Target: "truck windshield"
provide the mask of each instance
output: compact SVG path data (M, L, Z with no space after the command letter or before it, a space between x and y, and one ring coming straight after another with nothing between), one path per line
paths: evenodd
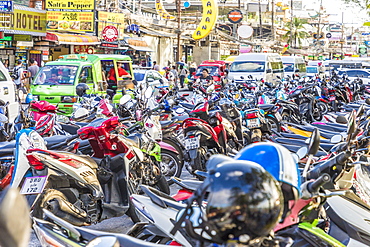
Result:
M219 71L219 67L215 66L199 66L196 72L196 76L201 76L202 74L203 69L207 69L210 75L213 76L217 76L219 73L220 75Z
M33 82L34 85L73 85L76 74L76 72L78 68L78 66L65 65L47 65L43 67L42 67Z
M265 62L263 61L235 61L231 64L230 71L231 72L264 72L265 70Z

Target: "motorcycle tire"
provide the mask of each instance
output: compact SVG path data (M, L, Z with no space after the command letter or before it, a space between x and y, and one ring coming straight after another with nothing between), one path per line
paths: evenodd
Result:
M139 217L137 212L136 211L135 207L130 199L129 204L129 208L126 212L126 215L130 217L133 222L133 223L137 223L141 221Z
M328 108L327 104L326 104L322 102L317 102L316 105L319 110L320 110L321 114L322 115L326 114L328 112Z
M204 151L201 147L197 153L197 155L193 162L194 171L197 170L202 171L206 171L205 164L206 161L205 160L203 165L202 161L202 154ZM203 181L205 178L194 173L192 174L199 179L201 181Z
M291 122L290 114L286 111L284 111L281 115L283 123L284 122Z
M176 140L169 138L164 137L162 140L163 142L168 144L175 148L178 153L178 155L177 155L182 167L183 167L184 163L184 155L183 148L178 144Z
M154 187L164 193L169 195L170 194L170 190L169 185L164 175L161 174L158 179Z
M273 129L273 132L281 132L281 126L277 119L273 117L267 116L266 119L270 124L271 128L272 131Z
M162 160L160 164L162 175L165 176L167 181L169 185L173 184L171 177L176 177L180 178L182 170L182 164L179 159L177 154L174 152L167 150L163 150L162 148L161 153L161 158Z

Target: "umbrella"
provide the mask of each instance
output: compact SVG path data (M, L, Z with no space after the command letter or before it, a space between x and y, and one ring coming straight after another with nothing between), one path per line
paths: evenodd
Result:
M183 65L183 66L186 65L184 62L178 61L180 62L176 62L176 64Z

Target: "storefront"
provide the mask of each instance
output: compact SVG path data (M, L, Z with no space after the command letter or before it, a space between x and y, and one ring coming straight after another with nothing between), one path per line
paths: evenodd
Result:
M144 67L151 68L152 66L152 56L151 54L153 51L148 45L145 41L131 38L129 38L124 41L126 41L128 45L128 49L125 54L130 56L133 62L133 64L141 67L146 68Z
M28 66L27 61L31 58L35 59L38 62L39 66L43 60L43 51L50 48L46 45L35 45L42 37L46 35L46 27L45 23L46 19L46 11L26 7L18 5L14 5L14 9L12 14L2 13L3 17L0 26L0 31L4 31L4 35L0 40L0 59L3 64L8 64L8 67L11 71L15 65L17 60L22 60L25 68Z

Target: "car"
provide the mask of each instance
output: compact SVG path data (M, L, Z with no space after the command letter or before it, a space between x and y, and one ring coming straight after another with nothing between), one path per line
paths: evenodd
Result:
M169 84L166 78L157 71L154 70L134 69L133 74L134 72L134 77L138 84L138 85L143 84L147 82L153 87L160 86L169 86Z
M338 75L341 76L344 74L347 74L349 80L354 80L358 78L362 79L363 83L368 84L370 83L370 71L363 69L341 69L343 70L338 70Z
M7 109L5 110L5 114L8 118L9 123L13 123L16 118L19 114L20 108L20 104L18 95L18 91L13 81L10 76L9 72L8 71L2 63L0 61L0 106L3 105L7 105Z

